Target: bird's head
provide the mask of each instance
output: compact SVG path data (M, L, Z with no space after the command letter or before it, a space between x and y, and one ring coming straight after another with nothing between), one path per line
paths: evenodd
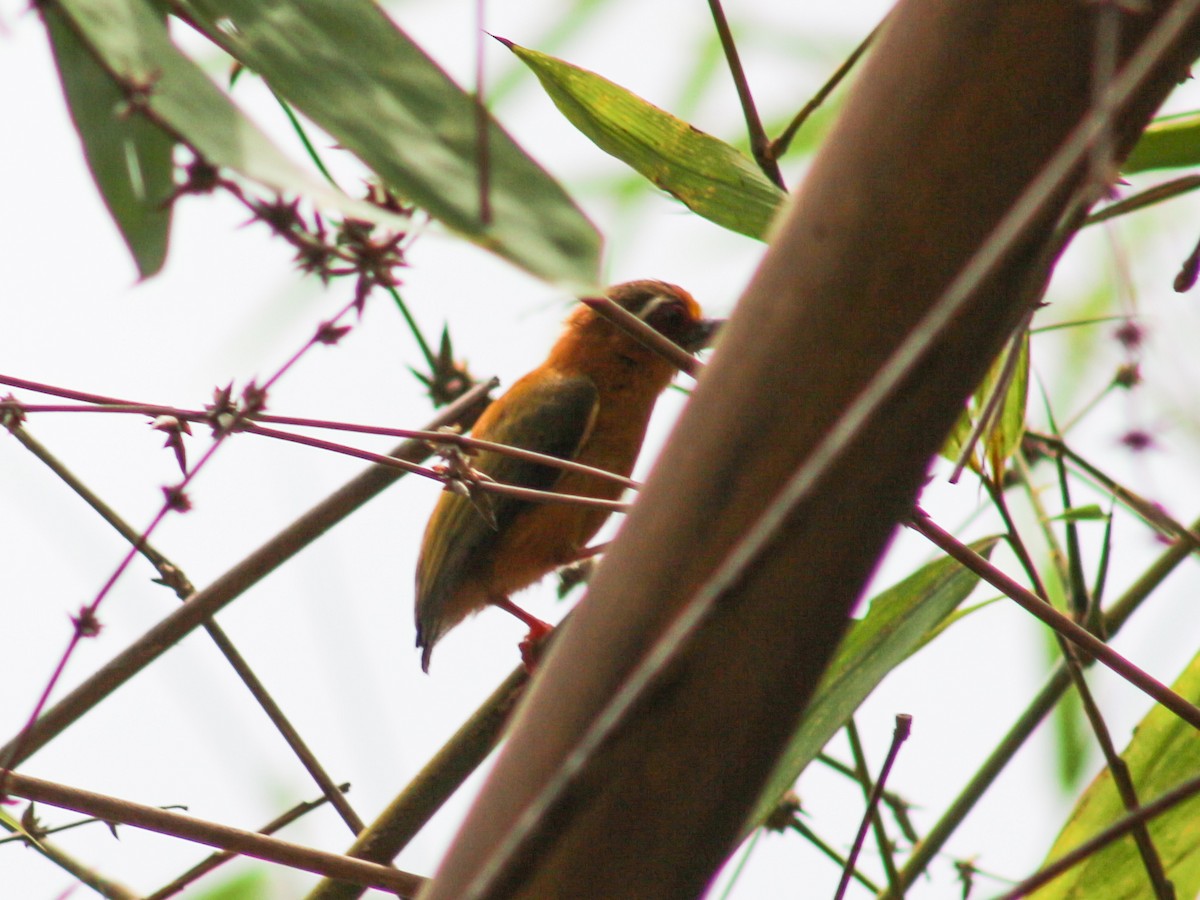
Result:
M639 280L619 284L608 288L607 296L619 305L686 350L693 353L707 347L724 320L704 318L698 303L687 291L677 285L655 280Z

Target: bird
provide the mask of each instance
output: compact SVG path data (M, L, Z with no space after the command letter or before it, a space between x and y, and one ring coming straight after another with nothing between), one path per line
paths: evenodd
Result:
M677 367L582 303L567 316L562 333L542 365L520 378L481 415L473 430L473 437L558 457L627 477L634 468L657 397L672 383ZM494 605L520 618L531 630L521 647L527 668L532 667L530 650L551 627L512 603L509 595L538 581L552 571L588 555L587 545L609 516L609 510L575 504L537 502L491 492L469 496L447 490L442 493L426 526L416 567L415 624L422 669L428 673L432 648L445 634L470 615ZM607 288L606 296L692 354L709 345L722 320L704 319L698 302L681 287L658 280L636 280ZM476 473L497 483L616 501L626 488L620 483L484 450L470 460Z

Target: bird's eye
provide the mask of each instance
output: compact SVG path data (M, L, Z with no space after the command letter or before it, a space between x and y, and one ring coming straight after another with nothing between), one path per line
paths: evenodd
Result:
M677 300L659 298L647 311L644 317L645 321L657 330L669 335L689 321L688 312L683 304Z

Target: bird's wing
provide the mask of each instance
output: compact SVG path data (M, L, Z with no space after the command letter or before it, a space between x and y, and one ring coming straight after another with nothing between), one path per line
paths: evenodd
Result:
M491 551L508 525L532 503L501 494L479 492L477 501L488 504L492 518L488 519L468 497L444 493L430 520L417 569L416 614L419 646L429 646L468 611L451 610L462 583L481 575L491 561ZM583 375L550 377L540 372L541 377L520 379L500 401L494 417L481 422L476 437L569 460L575 457L591 431L598 411L598 389L590 379ZM553 489L563 470L492 452L482 452L473 461L473 466L497 482L542 490Z
M590 378L581 375L518 381L513 390L519 396L503 407L485 432L475 435L481 438L567 460L574 459L591 432L598 412L598 390ZM496 453L480 454L476 467L495 481L540 490L551 490L562 476L560 469ZM529 503L499 494L488 494L498 527L501 531Z

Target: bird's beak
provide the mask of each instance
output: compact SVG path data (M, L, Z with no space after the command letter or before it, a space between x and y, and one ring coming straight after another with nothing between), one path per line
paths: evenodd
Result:
M726 323L727 319L699 319L678 343L690 353L695 353L711 345L713 340L720 329Z

